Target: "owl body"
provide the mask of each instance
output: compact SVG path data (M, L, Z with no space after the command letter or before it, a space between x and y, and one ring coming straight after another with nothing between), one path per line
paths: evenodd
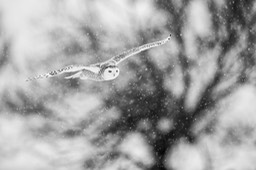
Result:
M114 66L106 65L101 65L97 66L90 67L93 68L89 70L85 69L78 72L70 76L64 78L69 79L79 78L84 80L87 79L97 81L105 81L112 80L118 77L119 73L119 68L117 66L113 65Z
M44 78L52 77L65 73L73 73L69 76L65 77L67 79L75 79L73 78L87 79L97 81L105 81L112 80L118 77L120 72L120 71L117 65L129 57L151 48L159 46L164 44L170 40L171 35L170 34L167 38L162 40L150 43L134 48L131 49L113 57L107 61L87 66L81 65L71 65L58 70L55 70L48 73L39 75L31 78L28 78L27 81L29 81Z
M70 79L79 78L84 80L86 79L98 81L102 81L104 79L100 73L100 68L98 67L91 67L91 69L90 70L84 69L78 72L72 74L72 75L65 77L65 79Z

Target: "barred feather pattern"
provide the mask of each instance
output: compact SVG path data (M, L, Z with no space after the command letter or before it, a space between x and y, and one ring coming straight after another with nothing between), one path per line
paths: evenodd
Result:
M45 74L41 74L37 76L33 77L27 79L26 81L31 81L39 79L52 77L62 74L62 73L73 72L81 71L82 70L88 68L88 67L81 65L72 65L56 70L54 70L50 72Z
M110 60L106 61L109 62L113 61L117 64L131 56L135 55L141 52L155 47L160 46L166 43L171 40L171 33L167 38L162 40L146 44L129 50L122 53L113 57Z

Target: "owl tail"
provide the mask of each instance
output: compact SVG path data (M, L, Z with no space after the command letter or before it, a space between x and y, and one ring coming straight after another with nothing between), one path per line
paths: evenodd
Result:
M80 71L87 68L86 66L78 65L72 65L65 67L61 69L55 70L48 73L39 75L34 77L29 78L25 81L31 81L39 79L53 77L64 73L75 72ZM71 77L72 79L72 76L68 76Z

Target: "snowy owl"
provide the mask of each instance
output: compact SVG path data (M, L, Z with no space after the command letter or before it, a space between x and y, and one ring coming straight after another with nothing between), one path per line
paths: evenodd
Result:
M67 66L63 68L49 72L50 73L43 74L30 78L29 78L25 81L29 81L44 78L52 77L65 73L71 73L73 74L64 78L68 79L72 79L77 78L84 79L88 79L96 81L103 81L112 80L118 77L119 73L120 73L119 69L117 65L129 57L137 54L143 51L162 45L166 43L170 40L171 35L168 36L168 37L162 40L153 42L151 43L145 44L141 46L133 48L120 54L115 56L108 60L100 63L93 64L88 66L82 65L73 65Z

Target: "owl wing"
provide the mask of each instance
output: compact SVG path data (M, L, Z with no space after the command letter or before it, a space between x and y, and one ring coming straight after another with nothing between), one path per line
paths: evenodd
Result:
M170 42L171 33L168 37L162 40L153 42L151 43L145 44L141 46L133 48L124 52L113 57L105 62L104 63L114 62L114 63L118 64L129 57L137 54L141 52L149 49L152 48L162 45L168 42L169 40Z
M80 72L84 70L89 70L90 72L91 68L91 67L80 65L69 65L71 66L67 66L63 68L56 70L54 70L48 73L39 75L34 77L29 78L25 81L31 81L39 79L52 77L57 76L61 74L65 73Z

